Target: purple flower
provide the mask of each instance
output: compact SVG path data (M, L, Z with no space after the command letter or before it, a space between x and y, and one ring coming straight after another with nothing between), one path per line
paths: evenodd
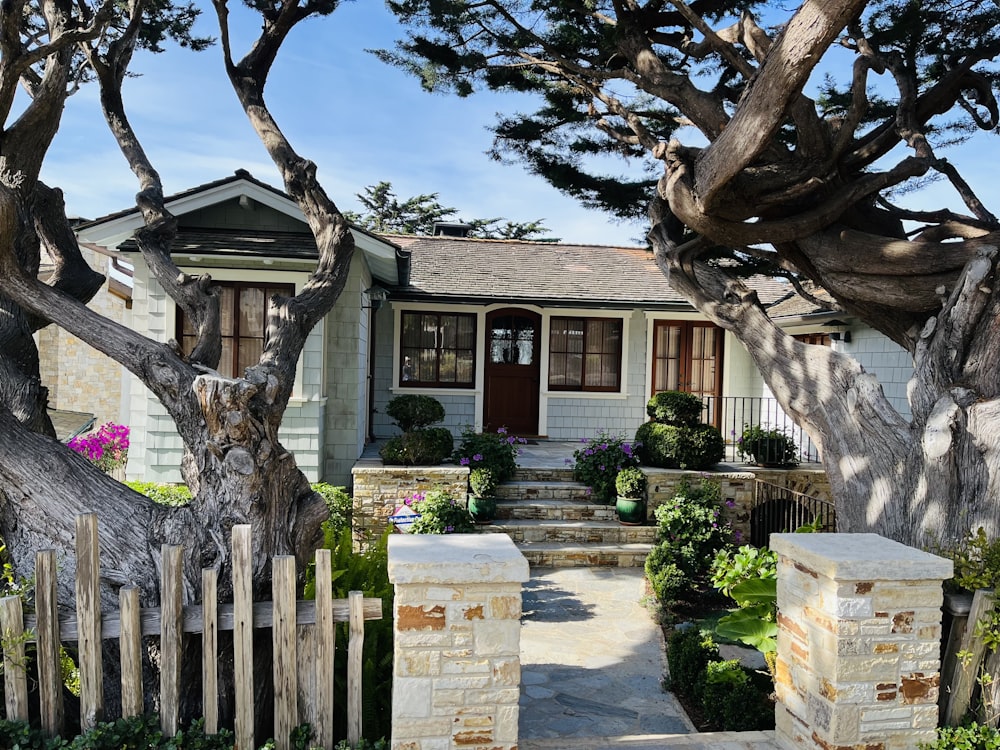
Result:
M604 465L600 465L599 468L599 470L603 472L604 470L605 472L606 468Z
M502 435L506 435L508 431L506 427L501 427L497 429L497 434Z
M516 438L513 436L509 436L505 439L508 445L512 445L516 442Z
M483 458L482 454L478 453L473 455L472 460L478 462L482 462Z
M460 465L464 466L468 466L470 463L470 459L467 457L464 457L460 458Z
M608 450L608 444L606 443L602 443L600 446L601 450L605 450L604 451Z
M452 533L454 530L454 526L450 525L445 527L445 533Z
M729 498L727 499L726 499L725 503L727 507L731 508L735 507L735 502L733 499Z
M736 530L732 533L734 533L734 541L738 543L742 541L743 535L741 531L740 530Z
M564 463L568 465L573 463L573 460L569 458L565 458L564 461Z

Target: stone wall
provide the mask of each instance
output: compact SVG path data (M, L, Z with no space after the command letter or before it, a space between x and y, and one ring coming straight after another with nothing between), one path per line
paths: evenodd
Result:
M942 580L952 576L952 562L871 534L775 534L770 545L778 554L778 652L775 683L778 700L776 709L777 739L781 748L864 748L868 750L910 750L934 741L937 724L940 671Z
M729 522L736 533L737 541L750 540L750 515L754 498L754 472L710 473L641 467L648 480L647 499L647 517L653 520L655 509L672 498L681 484L686 481L694 485L699 483L703 478L720 483L723 519Z
M528 562L504 535L393 535L389 542L389 577L395 587L394 610L394 663L391 750L446 750L452 748L489 748L493 750L516 750L518 743L518 705L520 689L520 645L521 583L529 578Z
M459 501L467 502L469 468L461 466L408 467L383 465L381 459L360 459L352 469L353 485L353 527L356 543L363 544L368 537L381 535L388 526L388 518L398 506L402 505L406 498L416 493L425 493L432 490L446 491Z

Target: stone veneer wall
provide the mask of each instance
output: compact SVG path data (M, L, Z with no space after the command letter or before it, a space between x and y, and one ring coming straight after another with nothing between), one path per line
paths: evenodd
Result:
M391 750L447 750L453 748L489 748L493 750L516 750L518 743L518 705L520 690L520 645L521 583L529 579L528 563L507 536L498 535L395 535L389 538L388 575L395 587L394 608L394 664Z
M867 750L915 750L919 743L933 743L938 720L941 628L942 580L952 576L952 562L871 534L778 534L771 536L771 547L778 552L778 655L776 669L776 735L780 748L863 748Z
M353 485L353 528L356 544L363 545L367 538L381 535L388 526L388 516L411 495L437 489L450 493L455 499L467 502L469 468L461 466L408 467L383 465L381 459L360 459L352 469Z

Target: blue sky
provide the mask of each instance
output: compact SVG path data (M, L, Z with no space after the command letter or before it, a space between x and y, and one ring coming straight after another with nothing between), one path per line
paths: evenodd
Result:
M478 94L466 99L425 93L415 79L380 62L365 49L388 46L403 33L380 0L347 1L327 19L313 19L295 31L279 57L266 92L271 110L299 153L317 162L321 183L342 209L358 210L355 194L381 180L391 181L399 198L436 191L442 204L456 207L464 218L502 217L520 221L543 219L551 234L567 241L598 244L633 244L644 232L640 226L616 224L600 213L588 211L518 165L497 164L484 154L493 140L487 129L498 113L530 109L530 102L518 95ZM160 56L140 55L132 68L143 75L125 82L125 100L131 120L170 194L246 169L264 181L280 186L278 175L243 114L225 76L218 46L201 53L172 49ZM89 85L70 100L42 177L65 191L68 212L90 218L134 205L136 182L102 120L95 87ZM947 153L992 209L1000 211L992 199L998 166L996 138L981 133L965 146ZM231 3L235 53L240 56L256 33L256 19L236 0ZM906 200L920 208L960 207L945 185L940 183ZM208 5L198 31L217 37L214 14Z

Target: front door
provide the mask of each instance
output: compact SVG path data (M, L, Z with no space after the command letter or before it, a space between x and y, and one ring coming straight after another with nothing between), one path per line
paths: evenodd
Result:
M527 310L508 308L489 312L487 320L485 363L485 388L483 430L495 430L504 426L512 433L522 435L535 435L539 434L540 338L540 315Z
M723 345L723 330L709 323L689 321L655 321L653 341L653 393L672 390L689 392L705 400L706 406L703 421L720 427Z

